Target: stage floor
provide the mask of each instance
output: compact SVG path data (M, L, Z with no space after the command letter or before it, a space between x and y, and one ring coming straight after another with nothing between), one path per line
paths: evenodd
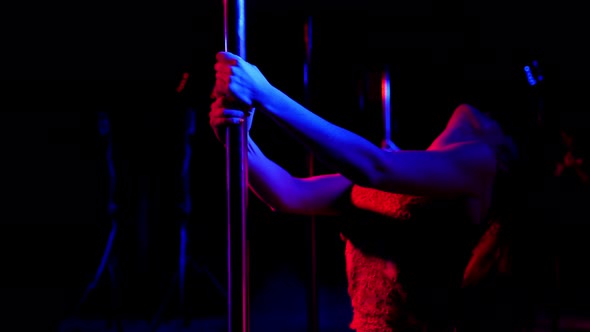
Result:
M76 301L64 297L63 290L31 287L26 289L3 289L2 298L8 305L3 310L3 330L13 332L145 332L190 331L227 332L228 320L223 314L206 315L199 311L192 310L184 320L173 303L161 319L154 319L158 316L145 315L141 318L132 315L122 314L119 321L115 320L105 312L96 310L87 315L68 315L57 307ZM252 295L250 307L250 331L255 332L307 332L307 303L305 286L293 270L283 269L272 273L257 292ZM332 285L328 284L320 284L318 297L319 313L319 332L340 332L351 331L348 327L352 314L345 285L338 283ZM566 306L562 312L559 331L551 330L551 323L546 314L539 316L534 330L526 332L575 332L590 331L590 316L588 310L582 309L575 311ZM184 300L191 303L209 300L192 297Z

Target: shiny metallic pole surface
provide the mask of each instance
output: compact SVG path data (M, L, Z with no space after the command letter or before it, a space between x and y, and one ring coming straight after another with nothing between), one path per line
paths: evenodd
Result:
M246 216L248 187L247 186L247 160L245 123L228 126L226 133L226 170L227 192L228 260L228 332L249 332L249 265ZM225 51L231 52L245 59L245 0L224 0L224 33Z

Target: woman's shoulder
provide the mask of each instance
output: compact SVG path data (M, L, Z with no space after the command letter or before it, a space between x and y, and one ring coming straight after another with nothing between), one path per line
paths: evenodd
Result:
M433 141L427 149L428 150L443 150L455 146L460 143L462 144L469 143L477 143L481 141L471 128L462 126L461 127L448 127L439 134Z

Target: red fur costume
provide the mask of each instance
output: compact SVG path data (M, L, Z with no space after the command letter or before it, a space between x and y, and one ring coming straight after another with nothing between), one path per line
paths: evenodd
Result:
M459 200L433 200L423 197L396 194L355 186L352 190L352 201L356 209L350 215L350 220L342 231L342 237L346 242L346 264L348 287L353 309L353 319L349 327L359 332L453 331L463 273L473 247L469 219L460 211L467 211Z

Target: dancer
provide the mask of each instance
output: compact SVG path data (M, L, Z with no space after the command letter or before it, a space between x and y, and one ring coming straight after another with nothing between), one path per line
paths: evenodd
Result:
M218 139L225 144L225 127L246 121L248 156L248 184L252 192L276 212L307 215L342 215L342 237L346 243L346 270L353 315L350 327L359 332L428 331L454 331L459 317L460 293L464 272L474 244L472 233L473 226L485 222L493 203L494 187L499 174L508 172L516 156L514 145L496 120L472 105L462 104L457 106L444 129L425 150L384 150L356 134L325 120L304 107L272 85L256 66L231 53L219 51L215 65L216 79L210 113L210 124ZM323 163L338 172L302 178L293 176L263 153L249 134L254 111L264 113L301 142Z

